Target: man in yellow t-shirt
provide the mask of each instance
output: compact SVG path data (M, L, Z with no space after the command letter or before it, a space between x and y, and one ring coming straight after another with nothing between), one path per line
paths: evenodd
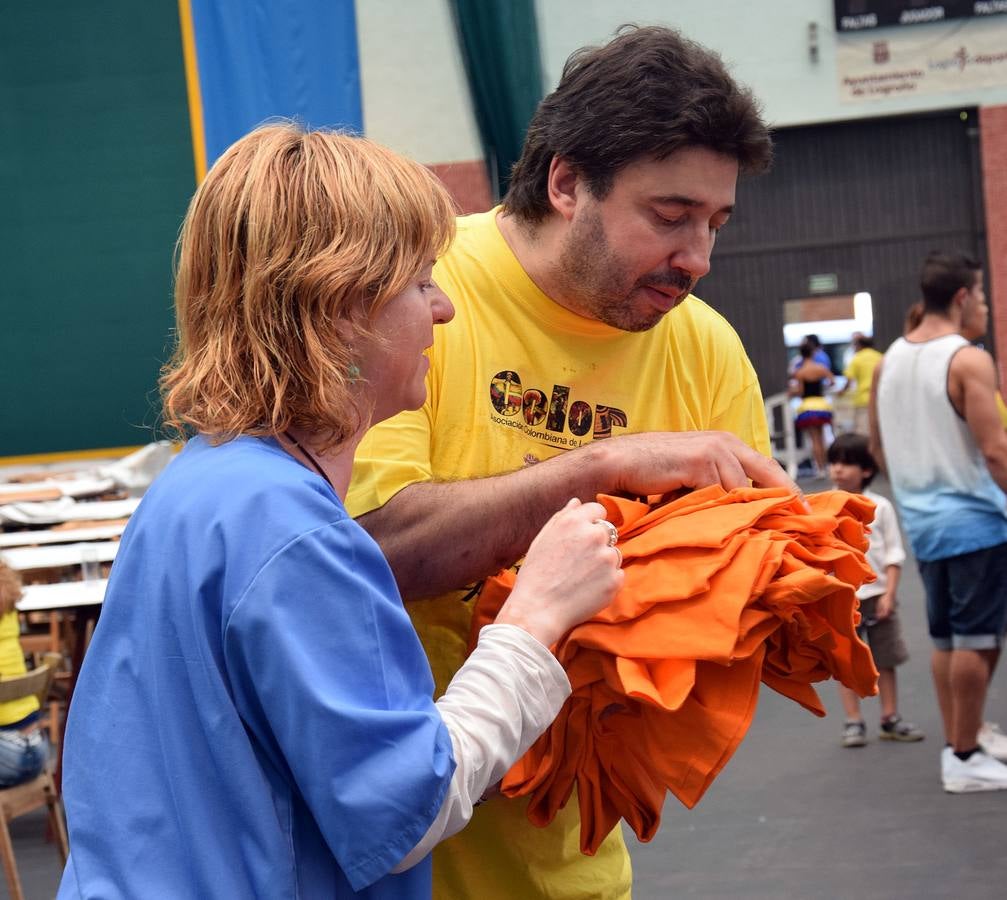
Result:
M572 496L587 499L602 491L651 495L714 483L794 486L771 459L759 383L736 334L722 317L690 293L707 269L716 234L732 213L739 170L761 172L770 161L771 143L752 96L733 82L718 57L667 28L626 29L608 45L580 52L568 63L559 87L538 106L502 207L460 220L457 239L435 268L434 278L457 306L455 321L438 332L430 356L427 400L422 410L404 413L370 430L359 449L347 505L384 548L430 659L441 692L463 658L479 580L519 560L546 519ZM579 854L579 819L575 795L549 828L537 830L525 818L525 802L494 796L477 809L469 826L434 852L434 896L440 900L621 900L631 895L631 867L620 829L614 829L593 858Z
M873 347L873 339L856 331L852 342L855 352L843 373L847 381L839 393L846 393L853 384L852 403L854 415L853 431L866 436L870 435L868 416L868 410L872 384L875 371L883 355Z

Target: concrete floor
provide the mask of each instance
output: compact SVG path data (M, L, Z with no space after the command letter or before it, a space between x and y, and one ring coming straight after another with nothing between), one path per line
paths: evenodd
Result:
M9 825L25 900L51 900L55 897L62 871L59 855L55 844L46 840L47 818L44 810L37 810L13 820ZM9 898L6 879L0 878L0 898Z
M927 740L913 745L876 741L877 700L864 701L871 740L865 749L843 749L838 741L843 719L834 685L826 684L820 690L830 714L821 720L764 687L755 721L742 746L694 811L685 810L674 798L666 804L663 825L651 844L639 844L629 837L634 863L636 900L688 897L756 900L784 898L945 898L980 900L1007 897L1007 792L954 796L943 793L939 780L940 724L929 677L929 650L922 590L914 562L905 566L899 605L912 658L899 670L902 713L927 731ZM12 833L27 898L53 898L61 871L54 846L44 841L45 821L40 812L14 821ZM986 715L1007 727L1007 672L1001 666L991 689ZM824 488L824 482L802 482L807 491Z
M865 748L843 749L838 740L844 719L834 684L819 687L829 715L822 720L764 687L756 718L740 749L694 810L688 811L672 798L666 803L662 827L650 845L629 838L634 863L636 900L688 897L756 900L784 898L953 898L963 900L1007 897L1007 792L950 796L941 790L938 759L943 743L939 716L931 685L924 596L914 561L907 562L900 588L900 614L912 658L898 670L901 712L925 730L927 739L914 745L877 741L878 703L873 697L862 704L870 740ZM986 717L1007 727L1007 671L1001 666L991 687ZM825 488L824 482L801 482L806 491ZM890 496L883 481L875 489Z

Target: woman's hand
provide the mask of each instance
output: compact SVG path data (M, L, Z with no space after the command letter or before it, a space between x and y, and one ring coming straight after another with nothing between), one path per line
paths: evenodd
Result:
M511 593L496 619L496 623L519 625L547 646L551 646L572 627L589 618L609 603L622 585L621 554L609 543L613 527L604 523L605 508L596 502L585 503L573 498L550 519L532 542Z

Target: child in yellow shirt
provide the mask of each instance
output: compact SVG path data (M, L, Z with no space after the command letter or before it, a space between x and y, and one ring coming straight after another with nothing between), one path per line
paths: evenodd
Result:
M39 704L35 697L26 697L0 704L0 787L7 787L32 779L41 772L48 758L48 743L38 724ZM27 670L19 637L20 630L18 616L15 606L23 591L19 575L4 563L0 563L0 678L7 678L25 674Z

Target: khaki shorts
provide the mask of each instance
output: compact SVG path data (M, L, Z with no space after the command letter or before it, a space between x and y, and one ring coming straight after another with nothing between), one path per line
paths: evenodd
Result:
M908 651L902 636L900 620L896 611L883 620L875 620L878 596L860 600L861 624L857 630L859 636L869 645L876 667L880 669L893 669L906 661L909 657Z
M870 433L869 420L869 408L865 406L863 407L854 407L853 414L853 431L859 434L869 437Z

